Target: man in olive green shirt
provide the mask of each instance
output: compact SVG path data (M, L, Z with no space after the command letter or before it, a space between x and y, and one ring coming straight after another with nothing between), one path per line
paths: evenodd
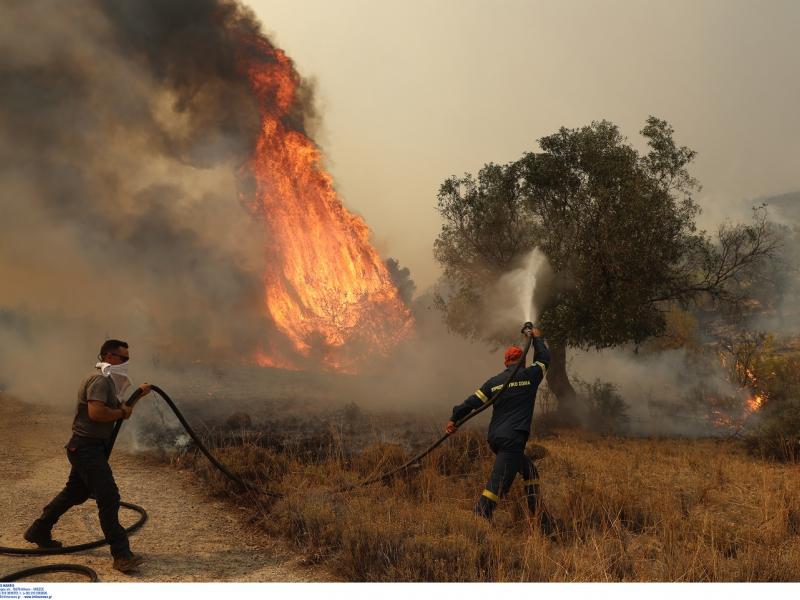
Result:
M66 446L71 469L66 486L43 510L42 514L25 533L24 539L45 548L61 548L62 543L52 539L52 528L61 516L73 506L80 505L92 496L97 503L101 527L114 559L113 567L124 572L135 570L144 560L131 552L127 535L118 518L120 495L108 462L109 443L116 421L130 418L133 407L126 406L119 397L129 382L126 372L127 363L130 358L128 344L120 340L107 340L101 347L97 369L86 377L79 386L76 413L72 427L72 436ZM145 395L151 390L149 384L143 384L139 387Z

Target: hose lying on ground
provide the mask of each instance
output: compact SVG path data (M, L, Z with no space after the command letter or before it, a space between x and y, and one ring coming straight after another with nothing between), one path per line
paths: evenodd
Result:
M71 564L54 564L30 568L22 570L0 577L0 582L11 582L31 576L51 572L73 572L81 574L87 577L90 582L99 582L97 573L92 569L83 565Z
M273 497L282 497L281 493L257 489L253 486L245 482L225 465L213 456L194 431L168 394L158 386L152 385L151 389L157 393L171 409L185 430L200 450L217 469L229 479L246 491L256 492ZM0 547L0 554L41 556L67 554L100 547L108 543L104 538L90 542L57 548L26 548ZM31 568L1 576L0 581L14 581L23 577L49 572L59 572L64 571L77 572L87 575L91 581L98 581L97 574L91 569L82 565L66 564L58 564ZM126 502L120 502L120 506L134 510L140 514L140 518L132 525L125 529L126 533L132 534L144 525L148 517L146 511L140 506ZM106 456L110 455L123 422L119 419L116 423L106 450ZM137 389L125 403L129 406L133 406L142 396L141 390Z

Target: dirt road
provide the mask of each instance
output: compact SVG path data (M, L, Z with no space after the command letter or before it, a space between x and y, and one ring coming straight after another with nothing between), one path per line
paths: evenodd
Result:
M162 581L177 582L200 581L309 581L332 580L326 573L303 566L300 558L283 542L247 527L229 505L221 500L209 499L190 474L156 462L141 454L126 451L124 447L115 449L111 464L123 499L142 506L148 511L149 519L145 526L131 537L131 548L148 559L138 575L128 576L112 569L108 547L71 555L46 557L16 557L0 555L0 574L49 563L67 562L88 565L96 571L102 581ZM64 486L69 470L63 446L69 436L72 414L53 412L0 395L0 546L29 547L21 535L43 507ZM56 526L53 536L68 545L102 538L95 503L90 501L68 512ZM78 581L80 577L63 573L43 576L38 580L57 581ZM137 514L123 508L119 517L125 527L134 522Z

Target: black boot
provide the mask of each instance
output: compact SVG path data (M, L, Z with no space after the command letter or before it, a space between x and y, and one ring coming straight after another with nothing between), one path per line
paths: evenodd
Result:
M484 492L479 499L474 508L474 513L490 521L492 520L493 512L497 504L497 496L488 490L484 490Z
M113 558L113 568L126 574L136 572L139 566L144 562L144 558L140 555L129 553L127 555Z
M29 542L35 544L40 548L51 549L61 548L64 545L59 541L53 540L51 536L51 532L38 518L28 529L24 534L24 539Z

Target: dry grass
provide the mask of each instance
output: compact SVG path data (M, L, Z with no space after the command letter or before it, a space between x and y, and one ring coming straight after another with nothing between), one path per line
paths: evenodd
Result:
M800 579L800 468L796 465L771 463L752 458L731 443L715 441L620 439L565 432L541 441L550 453L538 463L545 503L564 528L557 540L546 539L528 520L518 481L500 504L493 524L474 517L471 509L488 476L493 458L479 432L462 431L418 469L386 485L376 485L344 494L330 493L338 487L384 471L406 458L401 446L379 443L350 457L335 436L314 455L292 456L245 442L219 450L220 457L249 481L287 493L278 501L231 496L231 501L250 508L253 522L271 533L289 538L314 562L322 562L345 579L355 581L796 581ZM201 458L189 453L177 461L200 472L218 493L228 493L229 485Z

